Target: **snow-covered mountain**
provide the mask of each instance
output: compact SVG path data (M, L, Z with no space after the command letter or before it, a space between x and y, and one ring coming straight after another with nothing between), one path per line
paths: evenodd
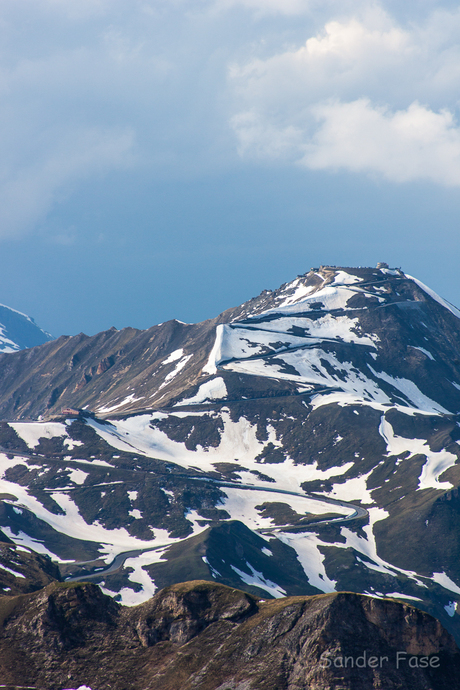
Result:
M110 331L92 337L61 338L29 351L0 356L0 410L5 420L0 429L1 492L0 527L11 541L60 561L62 575L100 582L104 590L128 605L144 601L160 586L192 579L213 580L268 597L344 590L405 600L434 614L460 639L457 605L460 595L460 427L460 313L419 281L397 269L321 267L200 325L169 322L145 331Z
M38 327L32 318L18 311L4 305L0 305L0 353L9 353L43 344L52 339L52 336Z

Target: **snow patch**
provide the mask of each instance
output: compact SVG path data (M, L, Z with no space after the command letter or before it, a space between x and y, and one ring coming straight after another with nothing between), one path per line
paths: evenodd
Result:
M263 573L257 571L246 561L246 567L251 571L250 575L232 565L231 567L245 584L263 589L269 593L275 598L280 598L286 596L286 591L280 586L264 577Z
M401 274L399 270L395 269L383 268L378 269L383 273L387 275L398 276L402 275ZM410 278L411 277L406 274L406 277Z
M397 598L399 599L401 598L409 600L418 601L423 601L421 598L404 594L396 592L393 592L389 593L385 593L385 597Z
M386 420L384 415L382 415L379 431L387 446L387 455L399 455L405 452L411 453L406 460L417 455L425 455L427 459L422 468L419 480L418 490L422 490L432 488L442 490L448 490L454 488L450 482L439 482L440 476L448 469L456 464L457 460L457 456L445 450L442 450L437 452L431 451L427 440L423 439L409 439L404 437L396 436L391 424Z
M163 383L159 386L158 390L160 390L173 380L180 372L184 368L188 362L193 356L192 353L191 355L187 355L180 359L173 370L167 374L165 378Z
M13 570L10 568L0 563L0 567L1 569L6 571L16 577L22 578L25 579L25 577L23 574Z
M162 365L166 365L174 362L178 360L183 356L184 352L182 348L180 348L171 353L166 359L161 362Z
M403 378L393 377L384 372L378 372L373 369L371 365L367 365L375 376L385 381L401 392L405 398L409 400L416 408L432 414L450 414L450 412L440 405L423 394L419 389L412 381Z
M65 424L58 422L28 422L24 423L16 422L9 422L9 426L13 428L21 439L26 443L29 448L34 449L39 443L39 439L42 438L50 439L56 437L67 437L67 429Z
M456 594L460 595L460 587L455 584L444 572L439 573L433 573L433 577L431 579L435 582L440 585L444 588Z
M216 364L221 360L221 347L223 331L223 325L221 324L216 327L216 335L214 344L209 356L208 360L202 371L203 374L208 374L212 375L217 373L217 368Z
M458 602L454 601L450 601L447 605L443 606L446 612L450 617L454 616L457 610L458 604Z
M332 285L348 285L357 283L362 281L362 279L355 275L350 274L344 271L340 270L336 274L332 283Z
M202 558L203 562L207 565L211 572L211 576L215 579L223 577L222 576L209 562L206 556L202 556Z
M125 406L134 402L137 402L145 398L145 396L142 396L137 399L133 393L124 399L120 402L110 407L101 407L97 408L98 413L106 414L115 411L115 410Z
M72 439L73 438L65 438L63 442L64 446L66 446L69 450L73 450L76 447L82 446L85 444L81 441Z
M427 356L430 360L435 361L435 359L431 352L419 346L409 346L412 347L412 348L420 351Z
M364 474L357 477L348 479L342 483L337 483L333 484L332 490L328 492L322 492L321 494L338 500L347 501L359 500L362 503L366 505L370 505L374 503L370 492L367 488L367 480L374 470L374 467L366 474Z
M209 401L218 400L227 397L228 393L225 383L222 377L219 377L212 379L201 385L195 396L181 400L180 402L175 404L175 408L177 406L199 404Z
M287 297L277 305L277 309L290 305L299 301L308 295L317 288L314 286L307 286L302 284L295 287L294 293ZM294 284L291 284L286 287L294 287Z
M71 482L76 484L81 485L85 482L87 476L89 476L89 473L82 471L84 470L78 469L72 469L69 473L68 477Z
M335 591L337 581L330 579L327 575L324 565L325 555L319 550L318 546L331 546L329 542L324 542L315 534L311 533L298 535L294 535L287 533L281 533L277 535L281 541L294 549L307 577L310 584L314 587L323 592L331 592Z

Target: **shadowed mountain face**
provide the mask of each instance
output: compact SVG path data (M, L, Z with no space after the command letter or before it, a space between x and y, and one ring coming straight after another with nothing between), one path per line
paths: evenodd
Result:
M202 324L190 325L172 321L145 331L113 330L91 337L61 338L30 350L0 355L0 461L1 481L0 528L9 540L60 562L62 577L91 579L123 605L144 603L160 587L192 579L219 582L265 598L347 591L405 600L437 617L460 640L457 602L460 596L460 463L460 313L411 276L384 266L378 269L321 267Z
M3 593L12 596L36 591L53 582L61 580L59 568L49 557L35 553L31 550L14 544L7 539L5 535L1 535L0 547L0 587Z
M369 690L380 688L409 688L413 690L450 690L457 686L460 669L460 654L454 641L435 619L405 604L346 593L294 598L265 602L244 592L207 582L191 582L163 589L149 601L134 608L121 607L92 584L71 586L51 585L39 593L1 599L0 610L3 624L0 639L0 676L3 682L57 690L81 685L116 690L192 690L285 690L339 688L346 690Z

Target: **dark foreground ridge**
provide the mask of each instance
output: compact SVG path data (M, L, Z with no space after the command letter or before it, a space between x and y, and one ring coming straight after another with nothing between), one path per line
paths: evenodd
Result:
M96 690L229 690L360 690L408 688L412 690L450 690L457 687L460 673L460 653L453 639L436 619L406 604L349 593L335 593L264 601L248 593L215 583L195 581L166 587L144 604L131 608L122 607L93 584L51 584L36 593L0 598L0 686L32 686L40 690L60 690L85 684Z

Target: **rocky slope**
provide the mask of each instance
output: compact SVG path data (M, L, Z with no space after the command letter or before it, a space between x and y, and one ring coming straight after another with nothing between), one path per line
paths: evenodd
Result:
M143 603L160 587L188 579L215 581L265 597L326 593L342 590L405 600L434 615L460 640L457 604L460 597L460 495L460 348L460 321L457 310L399 269L375 268L320 267L209 322L193 325L170 322L144 332L130 330L56 340L33 349L0 356L0 408L5 421L0 425L1 529L9 540L58 560L63 577L91 579L123 604ZM56 414L67 406L74 409L47 421L24 421L25 417Z
M162 589L150 601L133 608L121 607L92 584L51 585L36 594L1 598L0 675L3 683L58 690L83 684L102 690L152 690L160 687L165 690L296 690L307 687L311 690L360 690L408 688L412 690L450 690L457 686L460 672L460 653L454 641L435 619L405 604L347 593L284 598L276 601L263 601L244 592L207 582L191 582Z
M398 270L380 269L341 269L324 267L306 274L272 292L267 291L239 307L227 310L218 317L198 324L186 324L173 320L145 331L112 329L94 336L63 336L40 347L10 355L0 355L0 414L3 419L32 419L61 412L68 407L89 409L102 416L152 409L164 409L197 393L201 401L217 399L246 399L296 394L307 385L311 392L315 387L344 390L340 383L349 380L345 390L364 399L426 408L438 412L460 410L460 392L453 384L459 376L460 358L458 350L459 320L457 311L419 283ZM417 387L410 392L409 380ZM297 372L296 363L304 367Z
M93 336L62 336L40 347L18 353L15 357L0 355L0 416L4 419L35 419L60 414L67 408L88 408L103 416L113 412L129 412L172 404L178 395L195 384L200 378L214 339L216 326L246 315L253 308L263 308L272 304L274 299L271 294L263 292L261 296L237 308L227 310L217 318L197 324L187 324L173 320L144 331L128 328L119 331L114 328Z
M49 584L61 580L59 568L49 557L35 553L30 549L15 545L3 535L4 542L0 541L0 593L10 596L37 591Z

